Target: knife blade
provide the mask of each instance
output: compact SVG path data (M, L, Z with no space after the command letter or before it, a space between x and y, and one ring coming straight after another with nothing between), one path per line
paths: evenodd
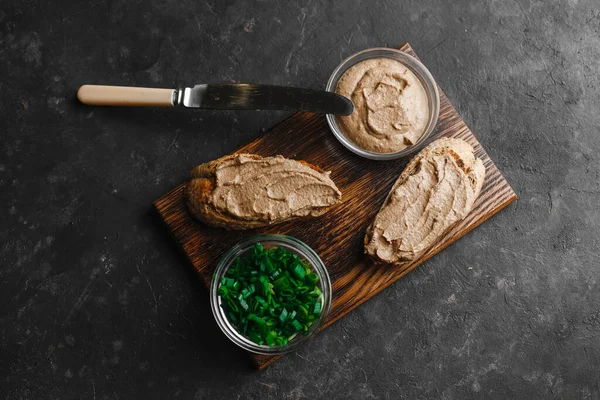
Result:
M350 115L353 111L354 106L350 100L335 93L319 90L268 85L244 84L201 84L193 87L184 89L182 103L185 107L215 109L264 110L304 111L327 114Z
M245 84L200 84L193 87L187 87L179 89L167 89L132 87L93 85L84 85L79 88L77 95L80 101L85 104L92 105L127 106L182 106L190 108L230 110L271 110L304 111L327 114L350 115L354 109L353 103L350 99L328 91L269 85Z

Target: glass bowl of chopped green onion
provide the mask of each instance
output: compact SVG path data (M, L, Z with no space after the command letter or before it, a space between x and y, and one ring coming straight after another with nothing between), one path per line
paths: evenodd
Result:
M331 302L331 282L325 266L317 254L307 245L293 237L282 235L260 235L243 240L231 248L223 257L218 264L211 283L211 306L213 314L219 326L228 338L244 349L259 354L282 354L292 351L316 333L327 318Z

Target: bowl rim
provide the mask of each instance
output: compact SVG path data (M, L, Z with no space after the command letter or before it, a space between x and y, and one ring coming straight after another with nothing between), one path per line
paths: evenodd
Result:
M370 159L383 161L396 159L413 154L422 148L432 133L438 121L440 109L440 96L436 81L423 63L413 56L400 50L386 47L375 47L362 50L353 54L342 61L333 71L326 85L326 90L335 93L338 81L349 68L364 60L383 57L393 59L400 62L414 73L421 82L424 87L428 97L430 110L428 123L422 135L415 144L393 153L380 153L367 150L359 146L347 137L338 125L333 114L327 114L326 118L329 126L335 137L348 149L358 155Z
M219 327L230 340L241 348L253 353L267 355L285 354L294 350L318 332L327 318L330 310L332 293L331 282L327 269L317 253L309 246L303 242L291 236L276 234L264 234L249 237L241 240L229 249L222 257L218 263L212 278L210 288L210 302L213 315ZM323 301L321 314L310 327L306 335L298 335L283 346L258 345L243 335L232 325L220 306L220 297L217 293L220 280L235 259L249 250L258 242L272 242L268 245L280 246L279 245L298 254L310 263L311 267L319 276L320 287L323 294Z

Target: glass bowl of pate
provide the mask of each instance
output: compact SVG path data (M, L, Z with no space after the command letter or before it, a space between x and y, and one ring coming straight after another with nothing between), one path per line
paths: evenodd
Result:
M427 68L416 58L399 50L387 48L371 48L354 54L343 61L333 72L326 86L327 91L334 92L353 100L355 110L351 115L345 117L328 114L327 119L330 128L338 140L347 148L358 155L375 160L389 160L404 157L419 150L431 134L438 120L440 104L437 84Z

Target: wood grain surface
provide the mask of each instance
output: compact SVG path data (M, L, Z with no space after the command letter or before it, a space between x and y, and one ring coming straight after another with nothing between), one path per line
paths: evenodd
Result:
M376 266L364 255L363 241L366 230L408 160L380 161L367 160L350 152L337 141L331 132L323 115L296 113L250 143L237 150L236 153L254 153L264 156L282 155L289 158L307 161L331 172L331 176L343 194L342 203L335 206L326 214L314 219L240 232L231 232L205 226L191 219L183 199L183 183L153 203L162 218L207 287L220 257L232 246L243 238L264 233L273 233L291 235L305 242L318 253L327 267L332 280L333 294L331 312L323 328L331 324L473 229L516 199L516 194L444 94L440 89L441 108L439 120L429 141L442 137L455 137L464 139L475 148L476 156L482 159L486 168L485 183L472 211L466 218L458 223L418 260L398 266ZM251 355L257 368L263 368L282 356ZM415 56L411 47L407 43L399 49Z

